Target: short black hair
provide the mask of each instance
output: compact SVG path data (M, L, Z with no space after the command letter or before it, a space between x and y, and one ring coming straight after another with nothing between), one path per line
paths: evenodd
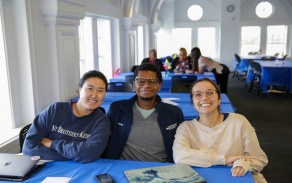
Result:
M108 84L107 80L105 76L102 72L95 70L91 70L87 72L83 74L83 75L80 80L78 84L78 87L81 88L83 87L83 85L88 78L92 78L93 77L101 79L105 84L106 86L105 90L107 90L108 86Z
M134 72L133 78L134 82L137 76L139 71L151 71L155 72L157 77L159 81L160 82L164 81L162 79L162 75L160 70L157 66L153 64L145 63L146 64L142 64L136 68Z
M193 99L192 101L193 95L192 90L195 85L200 82L206 81L210 83L214 86L220 100L221 98L220 92L219 88L216 83L214 83L211 79L207 78L203 78L198 80L197 80L191 85L190 90L190 95L191 101L193 104Z

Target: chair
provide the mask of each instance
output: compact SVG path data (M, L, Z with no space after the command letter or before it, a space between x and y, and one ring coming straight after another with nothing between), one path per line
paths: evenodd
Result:
M132 84L133 82L133 75L126 75L125 78L127 83L128 83Z
M191 87L190 89L191 84L187 84L182 83L178 84L173 84L171 87L170 92L173 93L190 93Z
M134 70L140 65L134 65L133 67L132 65L131 72L132 72L136 71Z
M262 76L262 72L261 65L257 62L252 61L250 67L251 65L251 69L252 69L254 74L253 75L251 83L248 91L251 92L251 91L253 87L254 81L255 83L258 79L259 83L257 91L257 95L259 95L260 91L260 81Z
M234 54L236 62L235 70L233 75L232 78L236 77L236 75L237 77L239 73L237 69L238 69L241 61L241 58L236 54Z
M193 75L178 75L176 76L172 76L172 85L179 84L191 84L195 81L197 80L197 76Z
M19 140L20 150L20 154L22 151L22 149L24 142L25 139L28 131L31 125L32 124L29 124L27 125L21 129L20 133L19 134Z
M271 61L276 60L278 58L274 56L265 56L261 58L262 60Z
M111 82L113 83L109 83L109 86L107 91L110 92L132 92L132 84L125 82Z
M233 74L232 78L237 77L238 77L238 81L241 77L242 76L246 76L247 71L246 67L242 68L244 67L240 66L242 60L241 59L239 55L238 54L234 54L236 62L235 69L234 73ZM244 75L240 73L245 73Z
M285 60L287 56L287 54L285 55L281 58L278 60Z

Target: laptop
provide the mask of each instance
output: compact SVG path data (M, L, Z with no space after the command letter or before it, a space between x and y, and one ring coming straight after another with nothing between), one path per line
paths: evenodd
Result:
M0 180L1 180L22 181L26 179L36 172L37 171L41 169L44 165L36 165L41 157L35 156L20 155L5 153L0 153Z

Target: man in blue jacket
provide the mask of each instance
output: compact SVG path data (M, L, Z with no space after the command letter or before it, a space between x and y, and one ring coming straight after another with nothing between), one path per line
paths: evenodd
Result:
M184 119L181 108L161 102L161 98L157 94L161 88L162 84L162 76L160 71L154 64L142 64L135 70L134 75L133 87L136 92L136 95L130 99L113 102L107 112L111 122L111 135L106 149L104 154L104 158L146 161L173 162L173 155L172 148L175 134L178 126Z

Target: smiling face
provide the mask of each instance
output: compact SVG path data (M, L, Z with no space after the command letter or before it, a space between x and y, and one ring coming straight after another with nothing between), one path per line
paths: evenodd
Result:
M153 86L150 85L148 80L147 80L143 86L141 86L137 83L136 78L151 79L158 80L156 73L157 72L149 71L139 71L135 80L133 83L134 91L135 89L137 96L138 94L139 99L146 100L151 100L155 99L155 98L157 94L160 90L161 88L162 82L157 81L157 84Z
M102 79L95 77L91 77L87 79L86 79L81 89L80 87L79 90L80 97L77 103L77 105L83 109L84 111L91 112L101 106L102 102L103 103L106 91L106 85Z
M207 81L203 81L197 83L193 86L192 91L193 96L192 99L194 106L194 108L199 112L200 116L201 114L218 113L218 106L220 105L221 101L219 98L219 94L216 92L214 92L212 95L212 91L217 91L216 90L216 89L214 86L214 85ZM198 98L195 97L195 93L201 93L199 92L203 92L203 93L202 97L198 99ZM206 92L206 91L209 91L207 95ZM208 95L209 93L209 97Z

